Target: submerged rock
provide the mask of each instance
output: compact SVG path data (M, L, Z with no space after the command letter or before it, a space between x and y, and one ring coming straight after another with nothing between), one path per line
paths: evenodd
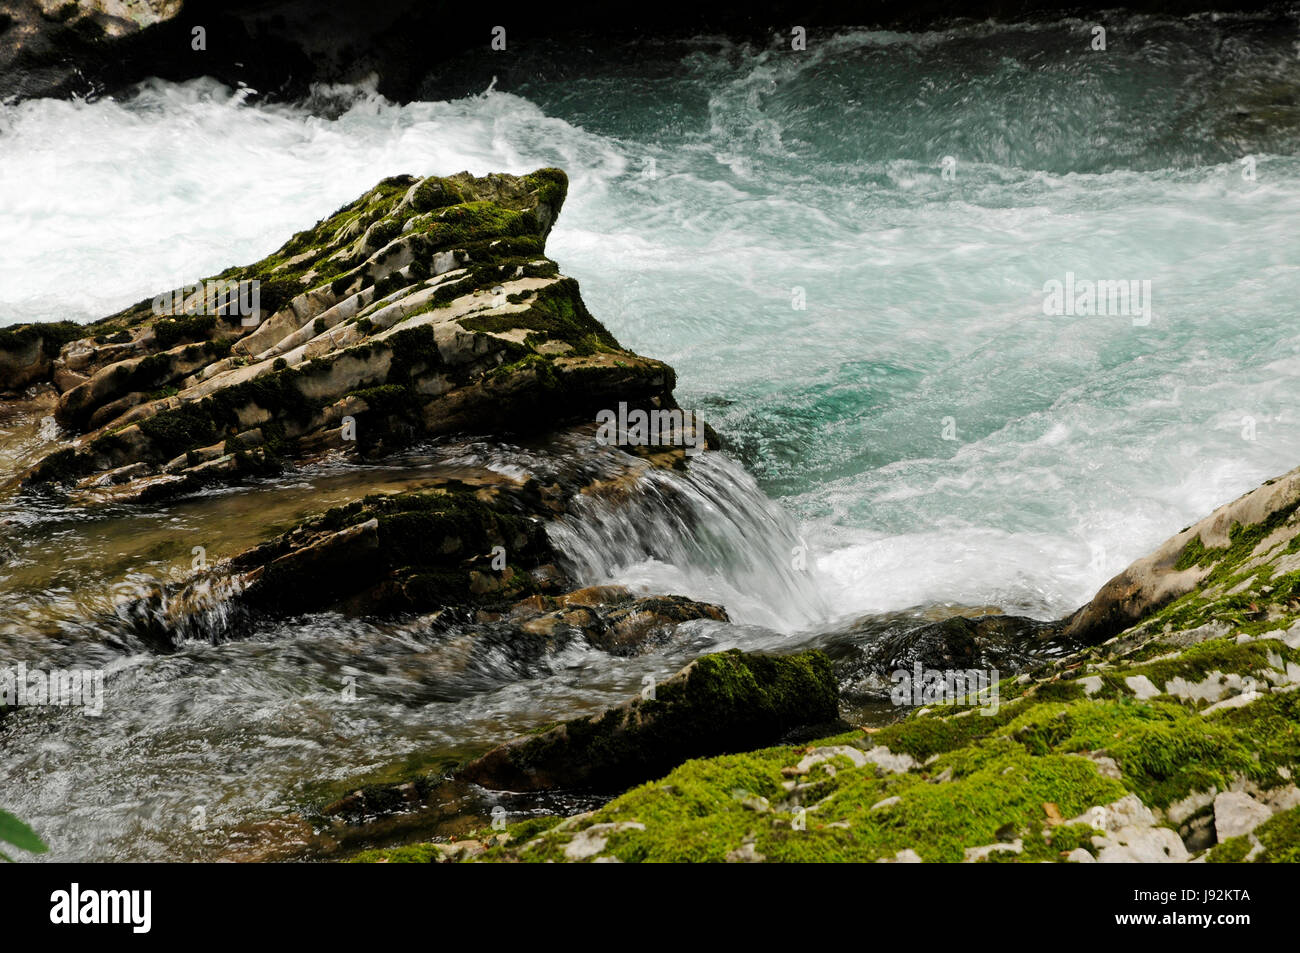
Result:
M652 698L639 698L596 716L572 720L496 748L457 771L457 777L496 790L527 791L559 788L617 790L655 776L688 759L774 743L797 728L834 722L838 719L836 683L828 660L818 652L786 657L754 655L733 651L700 657L670 679L656 686Z
M918 663L927 669L998 669L1004 674L1015 673L1027 664L1041 658L1043 646L1057 631L1056 626L1024 617L995 614L972 618L956 615L937 621L871 617L851 627L845 638L860 646L857 664L868 671L884 674L901 669L909 670Z
M548 636L567 630L579 632L590 645L615 655L628 656L642 654L670 639L678 624L698 619L726 622L730 620L723 607L678 596L634 597L626 588L619 586L600 586L586 588L556 596L534 595L518 603L503 615L494 616L518 624L523 632Z

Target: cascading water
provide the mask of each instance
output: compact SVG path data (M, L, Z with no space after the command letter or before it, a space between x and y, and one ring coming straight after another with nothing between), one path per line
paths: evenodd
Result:
M588 584L621 583L646 592L681 594L726 606L733 621L765 626L780 631L805 629L827 621L828 607L813 582L808 546L787 514L765 496L741 466L723 454L711 452L694 457L685 471L648 469L636 476L631 485L609 494L584 496L549 531L554 544L567 558L574 576Z

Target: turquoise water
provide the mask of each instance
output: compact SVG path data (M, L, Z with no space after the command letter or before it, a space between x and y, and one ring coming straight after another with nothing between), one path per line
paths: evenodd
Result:
M188 555L198 513L222 509L220 500L67 520L21 505L0 593L0 658L107 670L105 718L34 708L5 725L6 802L54 844L54 859L167 859L217 856L238 823L297 811L301 784L347 778L416 753L455 758L545 722L616 703L704 651L811 643L848 617L938 601L992 604L1046 618L1071 610L1127 563L1222 502L1300 463L1300 234L1300 60L1294 38L1249 20L1178 23L1137 19L1110 22L1107 52L1089 50L1090 24L1074 22L911 35L851 32L812 37L804 54L704 39L589 55L551 49L519 52L529 82L453 102L389 103L362 87L320 89L309 103L264 107L212 82L150 83L125 100L0 105L0 321L90 319L266 252L390 174L566 168L573 184L548 249L622 343L676 367L682 403L702 411L728 441L728 458L705 454L688 475L656 474L632 507L588 511L552 533L584 578L722 601L737 624L688 623L664 650L622 660L574 644L546 659L521 661L489 641L484 664L465 668L455 641L409 624L328 616L263 625L242 642L187 641L171 656L146 651L114 627L112 581L166 578L173 549ZM1045 316L1043 285L1072 273L1087 279L1151 281L1151 322L1124 315ZM330 483L381 479L344 468L260 487L265 496L343 493ZM39 574L25 556L54 539L61 555L51 585L24 590ZM337 704L343 675L362 677L364 705ZM196 805L208 811L208 832L190 827ZM807 572L792 568L794 549L806 550Z
M992 603L1046 617L1072 609L1114 572L1211 508L1300 462L1296 412L1300 286L1300 65L1294 36L1249 20L1179 23L1139 18L1110 22L1107 51L1090 50L1091 25L1080 21L911 35L846 31L813 37L806 53L703 39L565 63L561 50L520 51L531 81L455 102L394 105L360 88L333 88L298 106L254 106L214 83L148 84L132 99L85 104L41 101L0 108L0 321L96 317L184 280L259 256L388 174L566 168L572 179L571 197L549 244L552 256L581 281L589 306L628 347L669 361L679 372L681 401L702 410L727 439L730 452L798 524L829 617L941 600ZM1043 284L1066 276L1152 281L1153 315L1146 327L1123 316L1045 317ZM698 590L687 567L626 566L612 574ZM733 594L733 613L757 620L764 592ZM786 627L816 623L815 613L793 609ZM1244 156L1254 156L1255 180L1243 177Z

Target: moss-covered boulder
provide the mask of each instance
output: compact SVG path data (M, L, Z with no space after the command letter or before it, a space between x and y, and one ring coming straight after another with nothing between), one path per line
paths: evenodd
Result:
M670 679L654 687L653 697L639 698L596 716L573 720L498 747L459 770L456 777L494 789L520 791L555 789L619 790L691 758L744 749L776 741L798 728L835 722L838 718L836 682L828 659L816 652L786 657L747 654L734 651L700 657Z
M81 329L39 324L8 329L0 339L0 391L37 383L49 389L67 440L20 476L24 486L124 501L175 496L208 484L271 471L330 452L373 457L420 439L455 434L529 434L593 419L605 407L674 410L672 368L626 351L586 309L574 280L562 276L543 250L567 191L567 177L555 168L520 176L390 177L262 260L159 295Z
M605 585L585 588L553 596L538 592L512 606L504 613L477 613L476 618L483 621L507 620L518 625L521 632L537 636L551 637L566 632L579 632L589 645L619 656L631 656L643 654L669 641L680 623L700 619L727 622L730 618L723 607L676 595L637 597L623 586Z

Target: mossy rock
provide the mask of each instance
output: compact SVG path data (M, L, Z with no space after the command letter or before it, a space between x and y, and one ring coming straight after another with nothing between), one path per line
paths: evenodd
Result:
M748 654L734 650L698 658L674 677L658 685L653 698L638 699L594 717L576 719L498 747L457 772L458 777L490 788L523 791L554 789L617 790L660 773L684 760L771 743L801 727L838 720L837 687L830 662L820 651L785 657Z

